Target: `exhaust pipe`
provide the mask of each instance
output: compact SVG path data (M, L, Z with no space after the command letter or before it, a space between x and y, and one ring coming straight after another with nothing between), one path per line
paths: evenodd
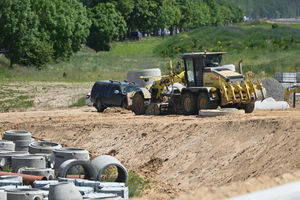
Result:
M241 59L238 64L239 68L239 73L242 74L243 74L242 63L243 62L242 59Z

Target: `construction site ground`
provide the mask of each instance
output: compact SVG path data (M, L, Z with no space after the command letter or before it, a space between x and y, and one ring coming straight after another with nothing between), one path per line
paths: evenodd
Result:
M256 111L251 114L205 118L190 116L171 115L167 116L136 116L129 111L118 108L107 109L104 113L97 113L95 109L91 107L67 109L58 109L0 113L0 132L10 129L22 129L30 131L35 139L58 142L64 146L85 148L89 151L92 157L97 155L110 154L118 159L130 170L134 170L146 179L150 180L151 187L141 199L223 199L251 192L294 181L300 180L300 109L294 109L283 111Z

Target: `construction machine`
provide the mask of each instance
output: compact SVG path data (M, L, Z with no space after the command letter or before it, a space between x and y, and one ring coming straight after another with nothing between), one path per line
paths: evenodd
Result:
M264 100L265 97L261 81L255 84L242 74L235 71L235 65L222 65L222 57L226 52L199 52L197 53L187 53L180 55L184 64L184 70L178 75L174 72L171 61L169 75L158 77L139 77L146 80L149 78L155 79L152 86L147 86L132 94L132 102L131 109L136 115L147 114L155 114L172 113L190 115L197 114L199 110L214 109L218 107L226 107L244 109L246 113L251 113L254 109L254 104L258 97L257 91L260 91ZM239 71L242 72L242 66L240 65Z
M296 105L296 93L300 93L300 85L295 85L291 87L285 89L284 100L287 102L289 102L289 98L291 94L295 94L293 96L293 106L295 109Z

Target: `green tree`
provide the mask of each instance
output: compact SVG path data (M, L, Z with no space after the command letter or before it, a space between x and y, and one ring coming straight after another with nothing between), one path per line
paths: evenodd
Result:
M100 3L94 7L89 10L89 16L92 22L92 25L90 30L90 34L87 41L89 46L97 51L103 50L107 51L110 49L109 42L117 39L126 34L127 26L126 28L126 23L120 12L115 9L115 5L111 3Z
M150 33L152 30L159 29L162 23L159 20L160 12L160 8L162 5L163 0L134 0L134 7L132 12L130 15L128 22L129 30L135 30L137 29L145 33Z
M39 25L39 32L46 35L49 39L49 43L53 44L54 55L54 59L68 59L75 52L79 50L89 34L90 21L88 18L86 10L81 4L74 0L31 0L33 9L38 16L40 24Z
M115 6L116 10L118 10L126 20L127 18L132 11L134 7L134 1L132 0L78 0L81 2L86 6L90 8L94 7L100 3L113 3Z
M13 63L18 63L26 65L34 65L41 66L46 63L50 60L53 52L50 45L46 43L48 37L38 32L38 19L34 12L31 9L31 5L29 0L2 0L0 3L0 28L1 32L0 39L1 43L0 44L1 47L5 48L6 52L6 57L10 58L10 67L13 67Z
M173 30L178 27L180 22L181 16L181 11L179 6L176 0L165 0L160 8L160 16L157 21L161 23L159 24L160 28L170 27L169 28L171 32L171 36L173 34Z
M211 21L211 13L210 9L206 3L202 1L190 0L179 0L178 2L180 6L181 10L182 16L180 23L181 27L191 29L200 27L210 25Z
M27 65L33 65L40 67L53 59L64 58L69 58L74 51L78 51L88 35L89 22L85 10L80 3L74 0L65 0L67 1L53 0L0 0L0 27L1 33L0 37L1 44L7 51L6 56L11 60L11 68L15 62L16 63Z

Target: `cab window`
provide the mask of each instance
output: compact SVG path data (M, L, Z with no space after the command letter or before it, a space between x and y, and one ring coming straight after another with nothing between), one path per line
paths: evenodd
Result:
M186 62L186 68L188 83L189 86L194 86L195 82L194 84L194 73L193 60L191 59L186 59L185 64Z

